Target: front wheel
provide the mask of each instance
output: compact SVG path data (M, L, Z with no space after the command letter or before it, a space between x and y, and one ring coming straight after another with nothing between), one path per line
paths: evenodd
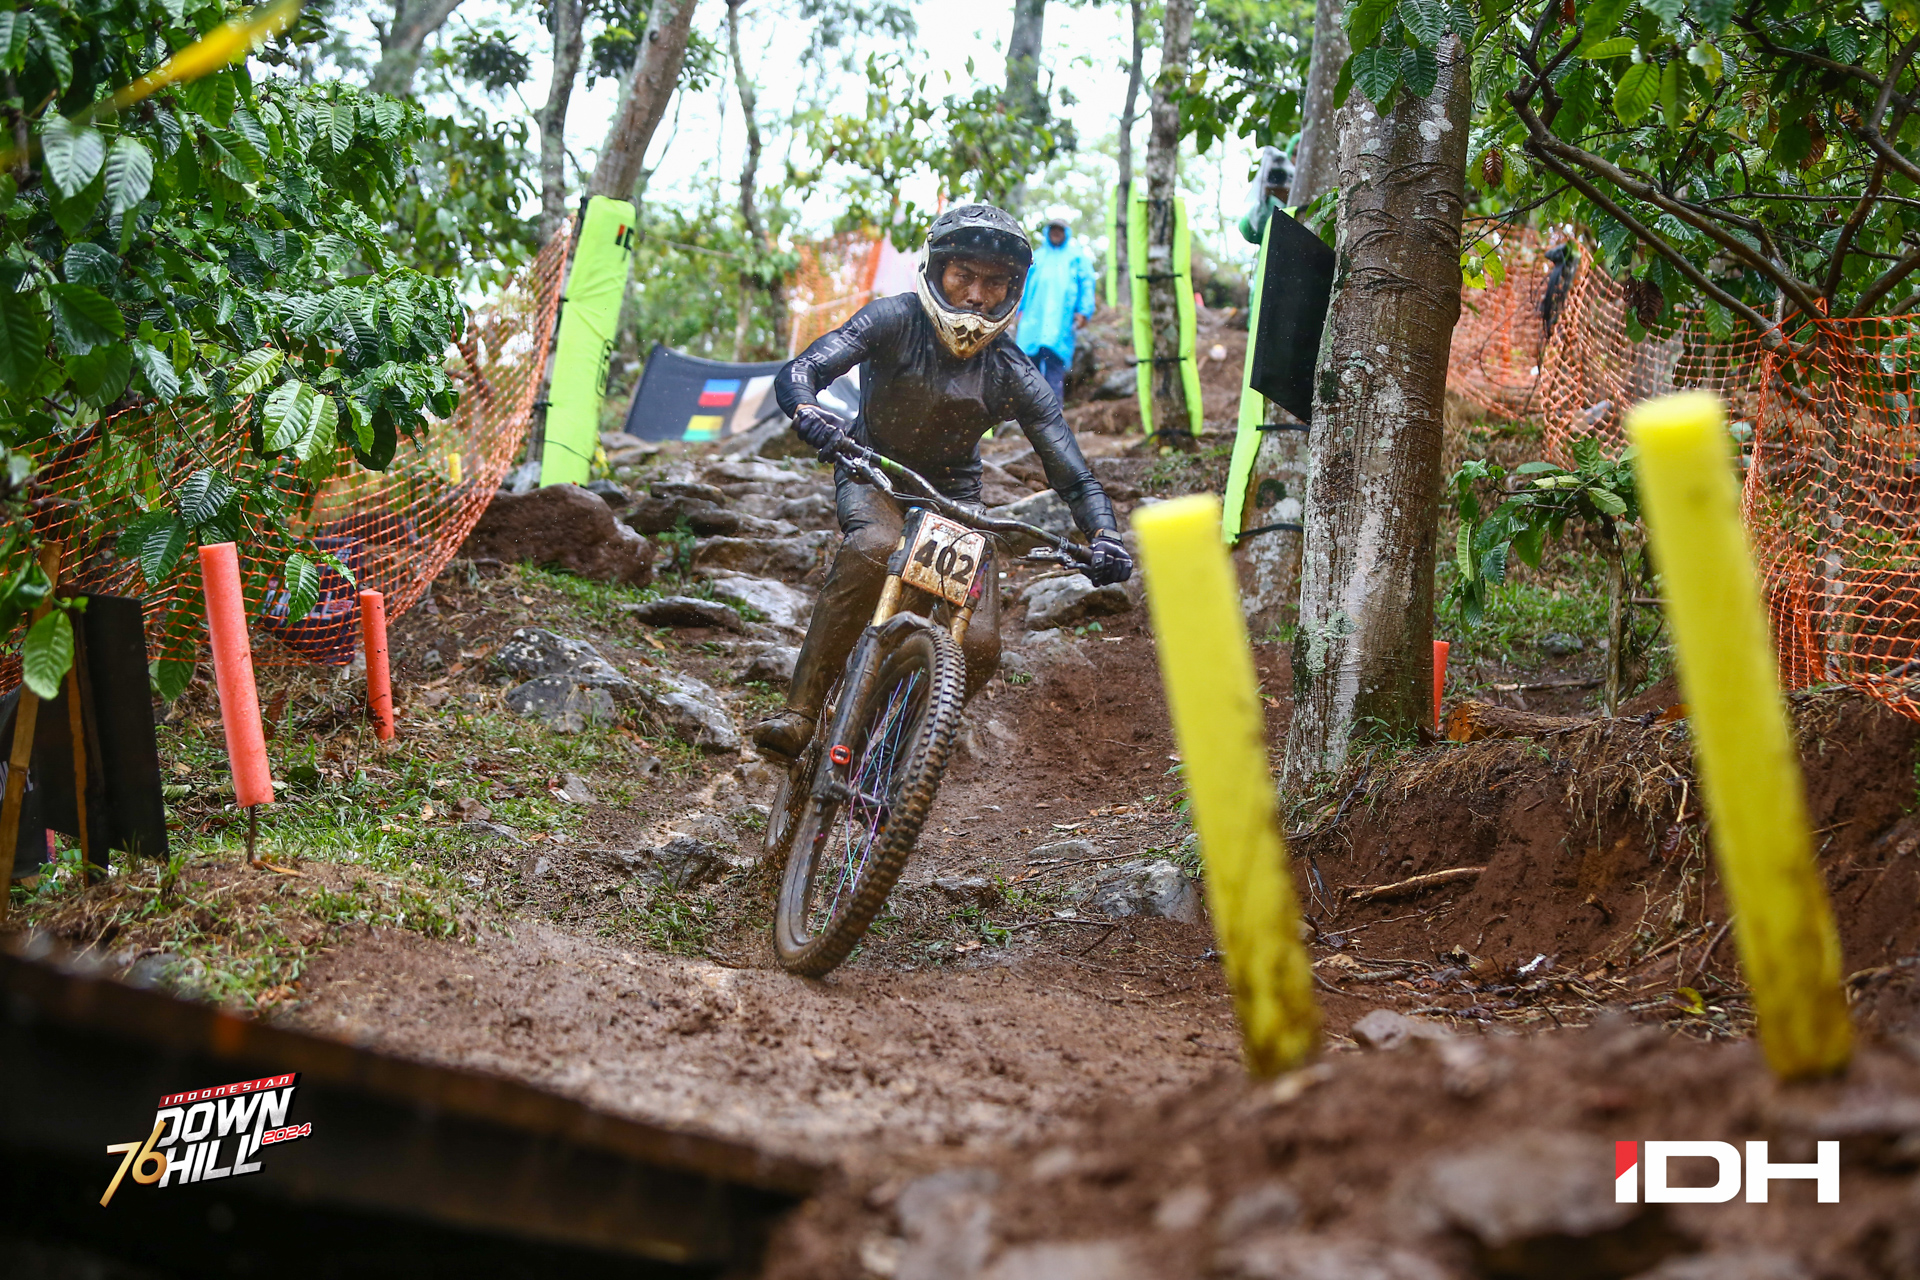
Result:
M815 796L815 769L796 769L791 787L808 789L796 802L774 927L775 949L782 967L801 976L820 977L841 963L858 943L898 879L930 809L951 750L964 704L964 663L959 649L945 631L921 619L899 616L883 629L866 660L875 677L849 670L845 688L856 691L857 702L846 710L839 745L846 748L845 785L830 796ZM828 767L824 750L816 758L816 770Z

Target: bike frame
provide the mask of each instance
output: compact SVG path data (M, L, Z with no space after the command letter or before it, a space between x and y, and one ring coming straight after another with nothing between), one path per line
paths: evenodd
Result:
M851 652L828 725L811 792L816 799L844 799L848 793L842 773L852 759L845 746L855 727L845 722L849 709L863 702L863 683L878 675L867 656L884 627L901 613L907 587L902 578L903 560L914 535L920 510L932 510L959 524L991 536L964 606L936 597L934 612L944 603L954 610L947 628L956 647L963 643L977 604L998 564L995 544L1000 538L1035 544L1025 559L1045 563L1086 564L1090 553L1065 538L1024 522L988 517L949 500L913 470L848 440L838 450L837 459L863 481L899 501L905 509L905 518L872 619ZM921 492L904 494L888 482L888 474L897 476Z

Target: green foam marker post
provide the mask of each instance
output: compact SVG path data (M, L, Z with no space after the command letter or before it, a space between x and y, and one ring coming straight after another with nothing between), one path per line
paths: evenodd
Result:
M1148 287L1147 205L1144 183L1132 183L1127 209L1128 228L1127 245L1132 329L1139 405L1144 432L1149 436L1153 434L1152 396L1153 346Z
M1233 545L1244 526L1244 507L1262 437L1261 427L1265 418L1264 397L1252 387L1253 365L1259 330L1260 308L1268 246L1275 214L1270 214L1262 231L1250 284L1247 339L1235 438L1225 492L1222 534L1227 545Z
M564 294L555 346L540 477L541 485L586 483L599 441L599 425L614 337L629 274L635 230L635 212L632 203L597 196L589 199L580 227Z

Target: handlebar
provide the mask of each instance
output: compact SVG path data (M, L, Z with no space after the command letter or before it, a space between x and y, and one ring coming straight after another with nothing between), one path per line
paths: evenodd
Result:
M1024 558L1030 561L1084 567L1091 562L1091 551L1058 535L1024 522L991 517L971 511L943 496L928 480L909 468L843 436L832 446L831 455L859 479L897 499L931 508L944 517L973 529L1032 546ZM903 493L888 481L889 474L905 482L918 492Z

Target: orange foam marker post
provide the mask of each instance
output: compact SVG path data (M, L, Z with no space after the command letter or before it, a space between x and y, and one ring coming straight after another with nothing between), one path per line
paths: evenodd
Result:
M1443 693L1446 669L1450 648L1450 642L1435 640L1433 644L1433 688L1434 724L1437 730L1441 725Z
M359 593L361 627L366 664L368 700L378 740L390 741L395 735L386 624L383 593L367 589Z
M250 651L247 622L235 544L229 542L203 546L199 553L223 727L237 803L244 808L274 801Z

